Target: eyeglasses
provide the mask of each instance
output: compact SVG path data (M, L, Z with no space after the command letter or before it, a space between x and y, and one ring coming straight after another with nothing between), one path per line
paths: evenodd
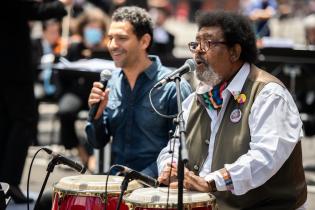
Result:
M224 41L219 41L205 40L201 40L203 41L195 42L189 42L188 44L189 50L193 53L195 53L200 43L200 50L204 52L207 52L209 49L218 44L226 44L226 42Z

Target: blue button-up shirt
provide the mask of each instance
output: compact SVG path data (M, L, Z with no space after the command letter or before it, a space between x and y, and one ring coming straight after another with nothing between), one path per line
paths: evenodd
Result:
M165 147L169 139L168 134L169 130L174 130L174 126L171 119L164 118L157 114L151 106L149 98L149 91L156 83L172 71L162 65L158 57L154 56L149 56L153 63L142 73L138 77L135 86L131 89L128 81L123 71L113 71L112 76L108 83L110 89L109 100L108 104L103 114L103 119L94 123L95 131L95 142L92 138L88 138L90 143L95 147L100 148L104 146L109 140L111 135L113 137L112 146L112 164L121 164L154 177L158 176L156 163L156 159L161 149ZM176 114L177 112L176 87L174 82L171 82L162 87L152 91L152 102L159 112L167 115ZM182 99L186 98L192 91L189 85L185 80L181 80L181 85Z

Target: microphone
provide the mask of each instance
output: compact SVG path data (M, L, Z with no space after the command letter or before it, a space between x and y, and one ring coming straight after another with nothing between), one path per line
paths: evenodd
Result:
M55 153L51 150L47 148L41 148L49 154L53 156L53 160L55 164L56 165L63 164L68 166L74 169L80 173L83 174L85 173L87 169L85 167L78 163L70 159L59 154Z
M145 175L142 173L129 168L125 166L119 165L115 165L122 173L126 174L126 175L129 179L136 180L144 185L155 188L159 186L160 184L157 180L149 176Z
M57 159L57 164L63 164L68 166L74 169L80 173L83 174L85 173L87 169L85 167L78 163L70 159L59 154L53 154L54 158Z
M192 59L187 59L185 63L179 68L171 73L167 76L164 77L164 78L154 85L154 88L160 87L161 86L168 82L173 80L176 75L181 76L186 73L194 71L196 68L196 64L194 60Z
M106 70L103 70L100 74L100 81L103 85L103 86L102 90L104 91L106 87L108 80L111 78L112 74L110 70L104 69ZM90 122L92 122L94 118L99 107L100 102L93 104L90 109L89 112L88 119L86 119Z

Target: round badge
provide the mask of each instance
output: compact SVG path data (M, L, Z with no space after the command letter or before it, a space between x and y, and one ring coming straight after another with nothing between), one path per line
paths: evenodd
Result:
M240 94L238 98L237 97L237 101L240 105L241 104L245 103L246 99L246 95L244 94Z
M236 123L240 121L242 114L241 110L240 109L236 109L232 111L230 117L231 122Z

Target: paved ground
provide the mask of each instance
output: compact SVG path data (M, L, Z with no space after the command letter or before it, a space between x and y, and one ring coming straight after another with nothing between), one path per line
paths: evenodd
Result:
M39 137L40 143L44 146L48 147L59 154L70 155L69 151L66 152L62 146L57 145L57 138L59 126L58 121L54 121L54 115L57 110L56 105L52 104L42 104L39 108L41 114L41 118L39 126ZM43 151L40 151L34 160L33 165L31 171L29 186L30 192L30 197L36 200L37 198L47 173L47 167L51 159L50 155ZM50 175L46 186L45 191L49 191L53 189L53 184L59 181L62 177L79 175L77 172L67 167L68 166L58 165ZM33 146L29 148L28 155L25 166L21 186L22 190L26 193L27 185L27 179L30 167L31 162L35 154L42 146ZM12 200L6 210L18 210L27 209L27 205L16 205ZM34 202L30 205L30 209L32 210L34 206Z

